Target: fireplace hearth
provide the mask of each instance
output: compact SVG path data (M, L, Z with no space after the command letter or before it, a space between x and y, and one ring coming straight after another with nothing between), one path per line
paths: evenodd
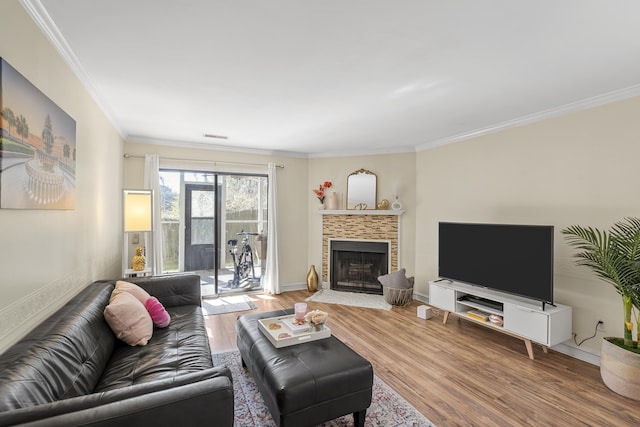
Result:
M340 291L360 292L364 293L383 294L382 286L377 279L380 275L388 274L389 268L389 241L341 240L331 240L329 244L330 258L330 289Z

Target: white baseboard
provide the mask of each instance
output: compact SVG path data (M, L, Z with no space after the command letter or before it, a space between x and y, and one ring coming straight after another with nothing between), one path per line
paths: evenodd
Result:
M287 292L300 290L304 290L308 289L306 283L295 283L291 284L283 285L281 287L281 292Z
M421 294L416 292L414 292L413 297L414 300L417 300L423 302L427 304L429 303L429 297L426 295Z
M588 351L563 343L557 345L552 347L552 349L559 352L583 361L600 367L600 355L592 353Z
M302 282L304 283L294 283L285 285L281 285L281 292L285 292L301 290L306 290L307 286L306 282ZM322 283L320 283L318 287L318 291L329 288L329 283L320 284Z

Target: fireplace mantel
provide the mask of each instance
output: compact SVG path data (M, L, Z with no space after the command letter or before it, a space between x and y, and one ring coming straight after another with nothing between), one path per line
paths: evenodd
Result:
M324 215L392 215L399 216L403 214L406 210L319 210L318 212Z

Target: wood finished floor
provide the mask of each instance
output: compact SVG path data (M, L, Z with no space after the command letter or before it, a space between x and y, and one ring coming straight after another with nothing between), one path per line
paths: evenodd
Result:
M442 313L427 321L416 317L416 309L421 303L414 301L409 307L394 307L391 311L309 302L309 309L321 309L331 314L327 323L333 334L371 362L375 373L438 427L455 426L640 426L640 403L612 393L601 381L598 367L552 350L546 355L539 346L534 346L535 361L528 358L523 341L454 317L446 325L442 325ZM236 350L235 320L246 311L206 317L212 351L216 353ZM307 291L293 291L274 296L258 294L249 295L258 308L248 313L292 307L310 295Z

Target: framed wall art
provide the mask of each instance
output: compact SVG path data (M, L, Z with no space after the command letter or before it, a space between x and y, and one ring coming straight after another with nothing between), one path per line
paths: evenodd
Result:
M76 122L58 106L2 58L0 58L0 209L75 209L76 145Z

